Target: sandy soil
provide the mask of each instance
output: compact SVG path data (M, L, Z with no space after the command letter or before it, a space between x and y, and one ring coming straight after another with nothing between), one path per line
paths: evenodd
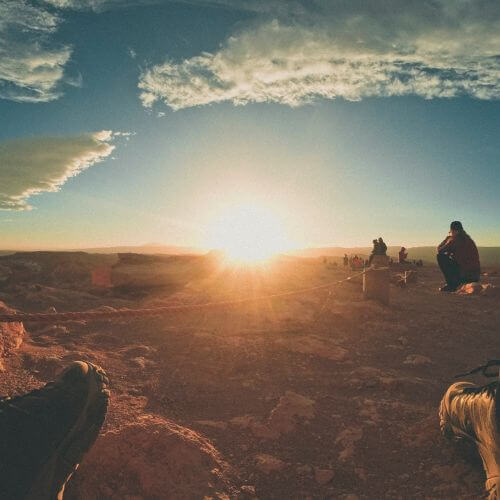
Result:
M70 484L66 497L74 499L107 498L340 498L344 500L390 498L479 498L483 493L484 474L476 456L445 442L440 436L437 415L438 402L455 375L497 357L499 348L500 296L442 294L436 290L442 280L436 268L419 268L417 282L403 288L391 285L391 303L388 307L362 299L360 279L332 288L298 296L234 307L154 317L46 325L26 324L25 342L4 360L5 372L0 375L0 394L20 393L45 383L70 360L87 359L104 366L112 381L111 405L102 435ZM226 269L187 284L184 288L132 296L110 292L98 294L66 285L65 289L29 284L3 290L0 297L7 305L23 311L42 311L54 305L60 311L103 307L137 307L159 305L169 302L189 303L266 294L332 281L348 275L343 269L325 266L321 260L288 259L275 262L271 267L251 271ZM490 275L483 280L500 286L500 279Z

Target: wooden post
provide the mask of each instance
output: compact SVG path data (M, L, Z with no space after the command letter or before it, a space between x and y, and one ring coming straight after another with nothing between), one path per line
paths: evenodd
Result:
M369 299L376 300L387 305L389 304L389 284L390 280L389 269L388 267L374 267L376 266L366 269L363 275L363 295L365 299Z

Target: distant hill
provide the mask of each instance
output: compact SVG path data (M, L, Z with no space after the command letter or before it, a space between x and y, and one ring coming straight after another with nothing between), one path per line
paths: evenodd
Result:
M289 252L290 255L302 257L320 257L324 256L335 257L343 257L344 254L353 255L355 254L362 257L368 256L371 252L371 247L355 247L351 248L343 247L321 247L319 248L311 248ZM427 263L435 263L436 247L432 246L425 246L421 247L416 247L408 248L408 260L422 260ZM500 247L478 247L482 266L500 266ZM401 246L390 246L388 249L388 255L392 257L397 258Z
M39 251L43 252L58 253L70 252L73 253L83 252L93 254L108 254L127 253L150 254L184 255L199 255L207 253L207 252L194 247L189 247L166 245L156 244L151 244L132 246L97 247L93 248L54 250L46 250L42 249L36 250L0 250L0 256L18 253L27 253Z
M104 254L117 253L128 253L151 254L185 255L200 255L206 253L198 248L192 247L177 246L154 244L145 244L147 245L133 246L100 247L80 249L79 251L90 253Z

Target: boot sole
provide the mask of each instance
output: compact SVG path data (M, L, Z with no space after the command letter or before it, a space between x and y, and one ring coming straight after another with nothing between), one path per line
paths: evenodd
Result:
M99 367L88 362L82 362L87 368L86 381L88 388L86 401L79 417L68 434L63 440L39 473L25 499L32 500L52 500L56 498L62 498L62 493L67 482L75 471L86 452L91 448L97 438L105 418L109 401L108 379L104 371ZM70 369L75 365L70 365L66 370Z

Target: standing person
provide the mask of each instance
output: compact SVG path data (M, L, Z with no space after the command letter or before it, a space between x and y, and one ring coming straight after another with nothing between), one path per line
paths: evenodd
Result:
M401 247L400 251L399 252L399 263L402 264L406 263L406 259L408 255L408 254L405 247Z
M440 288L440 291L447 292L454 292L461 284L479 281L480 277L480 263L478 250L476 245L472 238L464 231L461 221L453 221L450 226L450 230L449 234L438 247L437 261L446 281L446 285Z
M372 240L373 246L373 248L368 261L368 265L371 265L371 263L373 259L374 256L379 254L379 243L377 239L373 239L375 240Z
M347 254L344 254L343 260L343 264L345 268L347 268L349 263L349 260Z

